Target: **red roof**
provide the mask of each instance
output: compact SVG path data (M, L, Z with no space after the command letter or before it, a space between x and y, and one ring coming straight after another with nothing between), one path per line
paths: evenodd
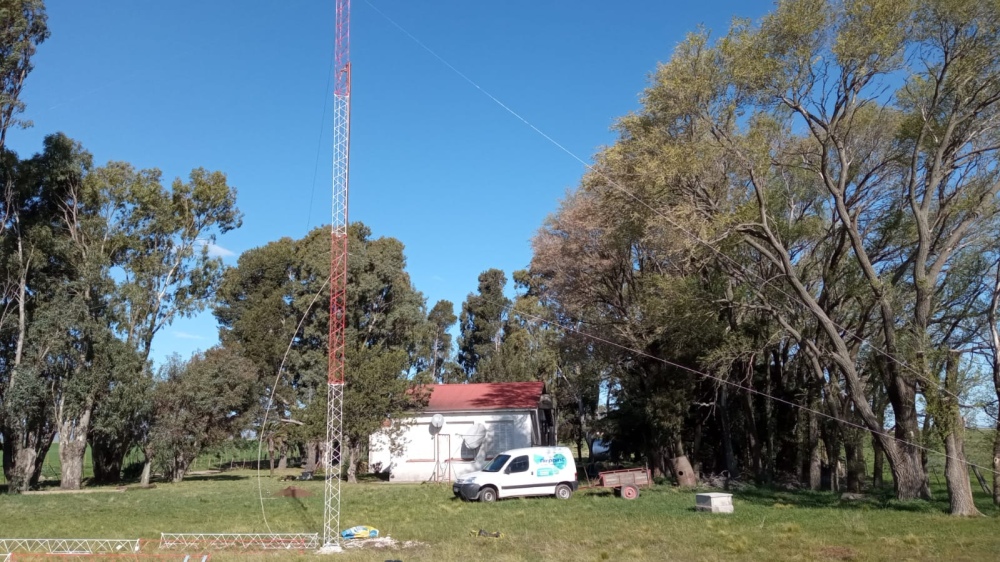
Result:
M423 387L431 392L425 411L499 410L510 409L534 409L539 407L539 401L544 391L544 382L514 382L510 383L437 384Z

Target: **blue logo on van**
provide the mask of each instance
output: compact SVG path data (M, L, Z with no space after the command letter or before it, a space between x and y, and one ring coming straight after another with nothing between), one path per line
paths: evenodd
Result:
M545 457L541 455L534 455L533 460L536 465L551 465L555 466L557 470L550 473L553 474L567 467L567 460L565 456L559 452L550 457Z

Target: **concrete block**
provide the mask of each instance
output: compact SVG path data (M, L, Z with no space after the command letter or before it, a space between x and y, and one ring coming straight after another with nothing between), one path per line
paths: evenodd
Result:
M714 513L734 513L734 507L732 501L732 494L724 493L700 493L696 495L696 511L708 511Z

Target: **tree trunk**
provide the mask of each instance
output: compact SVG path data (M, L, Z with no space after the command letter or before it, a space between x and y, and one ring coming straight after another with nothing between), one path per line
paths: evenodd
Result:
M28 431L22 434L15 429L4 435L4 464L9 493L20 493L28 491L31 487L38 484L46 455L51 445L54 435L50 430L43 428L36 431Z
M964 450L964 427L955 427L945 438L946 462L945 471L949 498L950 514L954 516L978 516L982 515L975 506L971 486Z
M822 483L822 453L820 445L820 429L818 415L813 411L808 411L805 415L808 419L806 448L807 450L806 481L807 485L810 490L820 490ZM818 409L817 402L814 398L810 403L812 410Z
M0 445L2 445L2 456L2 466L4 479L8 481L12 478L12 474L14 454L12 438L9 432L0 425Z
M151 468L154 450L148 445L143 448L143 452L145 456L145 460L140 481L141 486L147 487L150 485L151 477Z
M82 486L84 457L86 451L90 417L92 408L89 404L77 419L63 419L59 426L59 452L61 467L61 473L60 488L66 490L79 490ZM62 406L59 413L62 414Z
M34 474L37 457L37 450L33 447L21 447L15 453L13 466L11 472L8 476L8 491L14 493L19 493L26 492L30 489L32 482L35 478Z
M865 475L866 468L863 445L864 439L864 433L856 429L848 429L845 436L844 445L847 471L846 476L846 491L852 493L861 493Z
M956 396L959 391L959 352L951 350L946 365L944 391L949 394L941 398L942 412L941 410L942 423L934 423L944 433L944 438L946 457L945 475L949 499L950 514L954 516L976 516L981 515L974 503L970 480L964 450L964 439L965 425Z
M273 478L275 466L274 463L274 458L275 448L273 438L268 437L268 449L269 471L269 476Z
M892 474L896 498L900 500L930 499L930 492L926 472L923 465L919 449L905 444L900 444L895 461L892 456L887 454Z
M114 484L121 481L125 454L124 448L118 444L110 444L104 439L92 434L90 440L91 452L94 476L92 481L96 484Z
M177 483L182 482L192 462L181 455L178 455L173 462L173 472L171 476L172 482Z
M872 438L873 456L873 467L872 484L873 488L880 488L884 486L884 482L883 478L884 468L885 453L877 439Z
M79 490L82 486L83 464L86 448L86 441L81 442L74 439L70 441L64 441L60 433L59 454L61 466L61 473L60 488L66 490Z
M283 450L279 457L277 468L277 470L281 471L287 469L287 455Z
M1000 261L998 261L990 305L987 311L987 321L990 332L990 349L992 356L992 372L995 392L1000 404L1000 329L998 329L998 309L1000 309ZM1000 416L997 417L995 429L992 466L993 470L993 504L1000 507Z
M303 465L303 470L307 472L316 472L317 459L319 448L318 442L314 441L307 441L304 446L305 458Z
M887 441L891 448L883 444L893 477L893 481L896 498L903 501L917 499L932 499L927 474L922 456L922 450L918 445L921 440L921 434L916 418L916 412L894 406L893 411L896 416L895 439ZM900 412L906 412L902 418Z
M348 460L347 481L350 483L357 483L356 474L357 476L358 463L360 462L359 447L352 442L348 447Z
M758 437L758 424L754 409L753 400L753 395L746 393L744 403L744 409L747 417L746 430L748 452L750 459L750 464L754 479L759 483L763 483L764 479L762 457L762 451L763 447L761 441Z
M732 429L729 417L728 398L728 391L725 385L720 391L720 400L721 404L720 413L725 464L728 478L739 478L739 472L733 445Z
M992 468L993 466L993 504L1000 507L1000 417L997 418L994 438ZM1000 398L1000 387L998 387L998 398Z

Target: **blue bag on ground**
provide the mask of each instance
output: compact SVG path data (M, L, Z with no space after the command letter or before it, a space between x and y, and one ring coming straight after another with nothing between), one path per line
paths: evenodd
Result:
M375 538L379 536L379 531L372 527L361 525L342 530L341 534L342 538L346 539L365 538Z

